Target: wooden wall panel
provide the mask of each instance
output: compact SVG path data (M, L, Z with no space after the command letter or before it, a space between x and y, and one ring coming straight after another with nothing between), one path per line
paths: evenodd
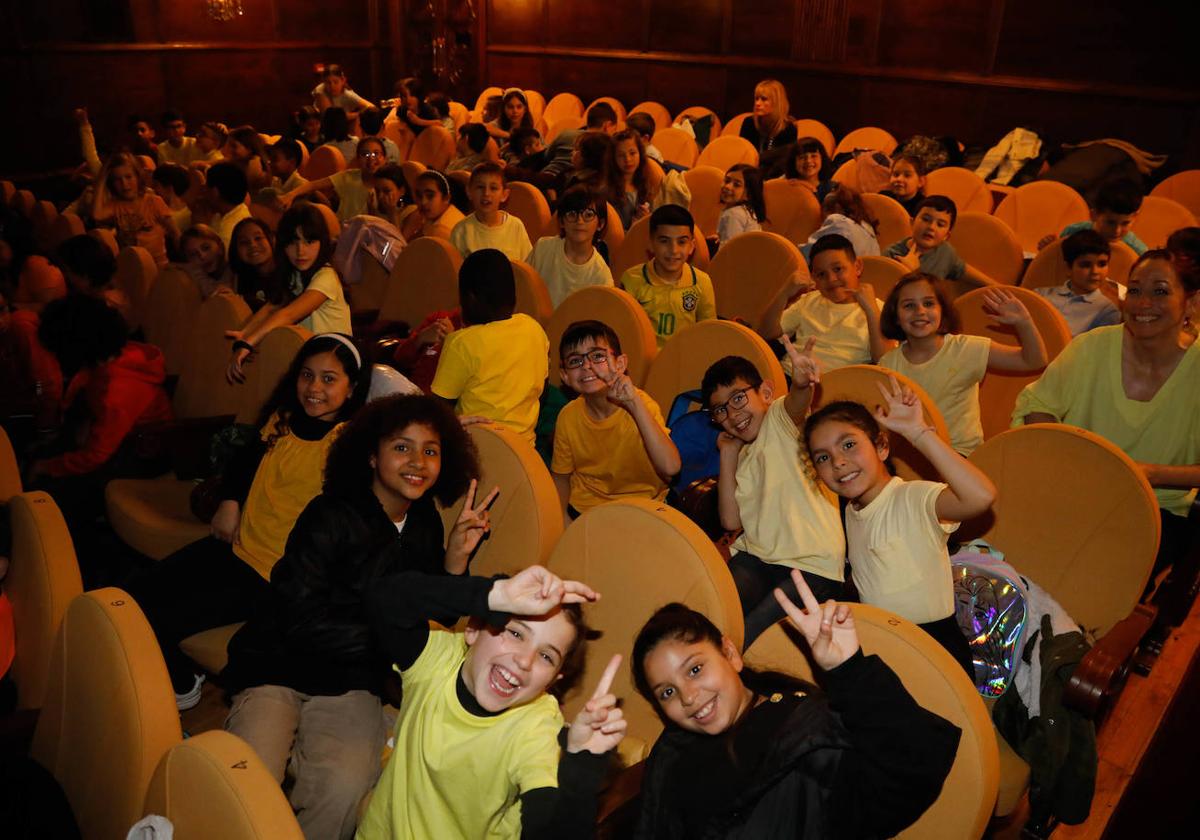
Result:
M649 0L649 41L648 47L654 51L712 53L721 51L723 24L722 0Z
M639 62L585 58L576 59L553 57L546 57L544 65L544 76L552 82L541 90L548 99L555 93L561 90L571 91L580 97L586 105L599 96L613 96L628 107L644 99L646 88L646 64Z
M641 44L645 27L643 0L569 0L565 2L549 2L548 26L543 43L592 49L636 49Z
M796 12L794 0L762 0L752 3L739 2L733 4L730 51L735 54L757 55L785 59L790 58Z
M243 0L243 16L228 22L215 21L204 13L201 2L179 2L158 2L155 22L157 30L156 38L165 42L195 42L199 43L264 41L276 38L274 0ZM290 15L294 10L289 6L287 10Z
M988 51L987 28L990 10L987 2L962 2L958 0L923 0L919 3L887 2L883 4L878 51L878 63L885 66L910 67L983 73L988 69Z
M531 44L542 43L545 36L545 0L487 0L487 26L490 39L496 43Z
M287 3L286 13L282 12L278 15L278 38L286 40L350 40L370 38L375 29L369 15L369 0L339 0L335 3L309 2L296 2ZM326 61L339 62L336 58L330 57Z
M497 86L504 88L515 86L525 89L531 88L543 92L545 87L542 58L534 56L502 56L495 56L489 64L489 74L485 82L486 86Z

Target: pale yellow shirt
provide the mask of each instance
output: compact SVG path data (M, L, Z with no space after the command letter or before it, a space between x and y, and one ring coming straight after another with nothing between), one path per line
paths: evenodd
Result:
M805 294L782 313L780 324L783 332L789 335L797 346L802 346L809 337L817 338L813 353L822 373L853 364L868 364L872 362L868 329L865 314L856 301L840 304L831 301L818 292L814 291ZM790 359L785 356L783 363L785 371L790 375ZM876 304L881 310L884 302L876 300Z
M335 270L327 265L314 274L305 290L315 290L326 296L326 301L301 321L298 325L316 334L327 332L340 332L348 335L352 335L351 315L340 280Z
M749 553L763 561L799 569L836 581L844 580L845 543L836 500L832 493L812 475L801 455L800 431L787 413L783 397L775 400L767 410L756 439L742 448L737 465L735 498L744 531L732 545L735 550Z
M932 358L920 364L911 363L903 353L904 344L887 352L879 362L880 366L893 370L912 379L926 391L942 413L948 428L952 447L962 455L967 456L983 442L983 436L979 400L979 384L986 373L992 341L984 336L956 335L944 335L942 346Z
M465 257L478 250L489 249L501 250L510 260L526 261L529 257L532 249L524 224L516 217L504 212L500 225L494 227L483 224L473 212L455 225L450 234L450 242Z
M338 220L344 222L357 215L362 215L368 212L371 190L363 183L361 169L346 169L329 176L338 196L339 202L337 213Z
M576 264L567 258L565 250L565 240L558 236L547 236L539 239L529 259L530 263L545 283L554 307L558 307L566 297L576 290L590 286L614 286L610 267L605 263L598 250L593 249L591 260L583 264Z
M166 141L158 144L156 148L160 163L168 164L175 164L186 167L196 161L205 159L206 155L196 146L196 138L188 136L184 136L179 147L173 146L170 142Z
M943 523L936 517L936 500L947 484L927 481L906 481L894 476L876 498L860 510L849 504L845 512L846 541L853 578L862 602L881 607L920 625L946 618L955 613L954 591L947 542L948 535L958 528L959 523Z
M234 229L238 223L244 219L251 217L250 208L242 202L223 215L215 216L213 222L213 226L225 246L227 256L230 251L230 245Z

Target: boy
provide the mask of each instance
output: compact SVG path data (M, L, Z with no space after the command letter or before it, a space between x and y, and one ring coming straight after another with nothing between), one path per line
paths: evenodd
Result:
M291 206L296 198L317 191L333 189L339 198L337 213L338 220L344 223L355 216L368 213L375 173L385 164L385 151L380 138L366 137L359 141L356 148L355 166L314 181L305 181L295 188L281 195L280 202L285 209Z
M1103 292L1104 285L1110 282L1107 277L1111 245L1097 230L1083 228L1066 237L1062 244L1062 254L1068 268L1068 279L1065 285L1037 288L1037 293L1045 297L1064 316L1073 337L1100 326L1121 324L1121 314L1118 308Z
M548 372L548 339L538 322L526 315L513 313L516 303L515 283L511 262L500 250L485 248L469 255L460 268L459 287L464 328L446 335L431 392L455 403L455 411L461 416L482 417L499 422L533 444L541 394Z
M659 349L679 330L703 320L716 318L715 297L710 276L688 263L695 249L694 220L689 211L681 206L668 204L660 207L651 214L649 224L652 258L645 263L629 269L621 279L621 284L645 309L655 331Z
M510 198L503 165L489 161L477 165L472 171L468 183L469 194L474 212L458 223L450 233L450 242L466 257L481 249L496 249L512 260L527 260L533 250L523 222L500 208Z
M400 152L396 143L382 135L384 116L381 110L372 106L362 111L359 115L359 133L361 140L369 137L378 139L383 145L386 157L386 162L399 164L401 160Z
M1095 200L1090 207L1091 221L1074 223L1064 228L1060 235L1063 239L1080 230L1092 228L1110 242L1120 240L1134 250L1139 256L1147 250L1147 246L1130 228L1140 209L1143 199L1143 191L1134 181L1118 180L1103 184L1097 191ZM1039 243L1040 248L1053 241L1053 236L1048 236Z
M210 202L216 211L211 223L223 242L226 254L228 254L233 231L239 221L252 216L246 203L248 184L247 178L243 171L234 163L217 163L208 169L206 181Z
M665 499L668 481L681 469L680 456L668 433L659 406L626 375L627 358L621 351L619 337L610 327L596 320L573 322L563 334L559 347L563 382L579 396L562 409L556 425L551 468L567 522L600 503L627 498L645 498L658 501Z
M952 280L964 280L976 286L994 285L990 280L976 270L966 265L948 241L957 218L957 208L954 200L942 195L932 195L924 198L917 204L912 226L912 236L893 244L885 250L884 256L897 260L911 271L920 271L941 279Z
M155 192L167 205L171 212L171 216L178 231L185 231L191 226L192 212L184 200L186 194L192 185L187 169L182 165L171 163L162 163L151 174L152 186Z
M800 427L809 409L819 369L811 351L816 339L809 338L802 352L783 337L794 374L789 392L775 401L771 382L764 382L754 365L740 356L726 356L708 368L701 383L702 403L713 422L723 430L719 437L718 509L722 526L729 530L744 529L734 544L730 566L745 615L746 646L783 615L772 593L777 586L791 597L791 569L799 569L818 600L840 599L844 580L845 542L837 501L805 467L806 458L801 454Z
M269 148L269 156L271 173L275 180L274 187L280 192L287 193L309 182L297 171L302 162L303 156L299 142L290 138L282 138Z
M199 158L192 163L214 164L224 159L221 151L228 139L228 129L224 124L217 122L205 122L201 126L196 138L196 148Z
M627 116L626 123L627 128L637 131L642 139L646 156L663 165L664 161L661 151L654 146L652 140L653 136L656 131L656 124L652 116L643 112L636 112Z
M186 136L186 124L181 114L174 110L167 110L162 114L161 123L164 133L164 142L158 144L157 149L158 161L162 164L176 164L186 167L196 160L203 159L204 155L196 146L196 138Z
M879 313L884 303L876 298L872 285L859 282L863 265L849 240L839 234L830 234L820 238L811 248L809 260L817 294L810 293L813 287L803 275L797 274L780 292L764 314L757 331L768 341L789 335L794 343L804 343L810 338L818 339L814 354L822 373L848 365L874 363L891 347L879 331ZM784 368L789 372L790 356L784 356ZM787 302L798 294L803 295L788 307Z
M478 123L468 123L459 129L456 144L457 157L447 164L447 171L460 170L470 171L480 163L499 160L498 148L483 125Z

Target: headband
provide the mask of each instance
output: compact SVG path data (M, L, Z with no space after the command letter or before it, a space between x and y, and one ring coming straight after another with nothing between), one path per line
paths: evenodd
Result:
M358 349L348 337L340 333L334 332L324 332L313 337L316 338L329 338L338 341L350 350L359 368L362 369L362 361L360 353Z
M445 188L445 194L450 195L452 191L447 177L441 172L439 170L430 168L423 171L416 177L418 178L426 176L430 176L440 180Z

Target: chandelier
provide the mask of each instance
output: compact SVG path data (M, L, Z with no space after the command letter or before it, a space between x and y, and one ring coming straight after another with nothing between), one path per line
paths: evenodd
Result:
M204 0L204 5L209 18L216 21L227 22L244 14L241 0Z

